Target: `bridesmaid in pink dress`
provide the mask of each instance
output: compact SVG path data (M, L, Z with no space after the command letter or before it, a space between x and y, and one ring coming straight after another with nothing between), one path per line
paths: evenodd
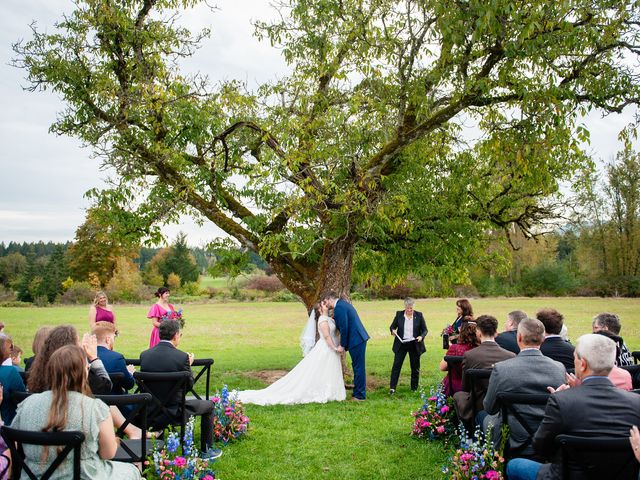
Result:
M108 303L107 295L102 291L98 291L95 296L94 303L90 308L89 317L90 326L91 332L95 327L97 322L101 322L102 321L112 323L117 331L117 327L115 319L115 315L112 308Z
M153 327L150 338L149 347L151 348L158 344L160 340L158 328L164 317L168 315L169 318L175 318L175 310L173 305L168 302L170 291L167 287L161 287L156 291L155 296L159 298L156 303L150 309L147 317L151 319L153 324Z

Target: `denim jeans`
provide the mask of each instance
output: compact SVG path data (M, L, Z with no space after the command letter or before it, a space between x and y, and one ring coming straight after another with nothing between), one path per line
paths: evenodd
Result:
M536 480L537 475L542 463L531 460L522 458L516 458L508 462L506 471L508 480Z

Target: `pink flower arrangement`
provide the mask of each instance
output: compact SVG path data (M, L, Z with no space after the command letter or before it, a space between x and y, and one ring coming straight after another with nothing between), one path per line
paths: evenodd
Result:
M450 436L454 430L452 421L453 411L450 404L453 400L444 395L441 384L436 391L432 391L428 397L423 396L424 402L421 408L412 414L414 417L414 422L412 431L412 435L421 438L426 438L430 440L434 440Z
M504 471L504 460L501 451L504 446L503 444L499 450L495 448L490 438L485 438L480 432L476 432L476 436L479 440L469 439L463 427L459 433L460 441L460 447L458 448L450 461L450 465L443 468L443 473L447 474L447 478L451 480L504 480L503 469Z
M238 439L247 432L250 420L244 413L243 404L233 395L230 396L226 384L222 390L221 394L215 396L210 400L214 403L213 418L213 434L215 439L226 445L229 442Z

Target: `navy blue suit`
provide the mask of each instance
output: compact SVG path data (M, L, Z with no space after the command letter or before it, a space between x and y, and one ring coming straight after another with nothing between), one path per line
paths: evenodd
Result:
M366 375L365 364L366 342L370 337L362 324L358 315L354 307L349 303L341 299L336 302L334 309L334 319L337 327L340 332L340 342L342 347L349 352L352 362L352 366L354 374L354 381L353 398L366 399Z
M124 356L120 353L108 349L108 348L101 346L97 346L97 355L103 363L105 368L108 373L124 373L124 380L118 385L114 384L111 393L114 394L123 394L135 385L135 381L131 373L127 370Z

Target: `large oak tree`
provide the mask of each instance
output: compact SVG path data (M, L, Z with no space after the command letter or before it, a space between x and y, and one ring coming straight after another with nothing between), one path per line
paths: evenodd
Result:
M355 264L358 272L393 277L410 271L454 280L464 278L467 265L482 258L486 231L518 227L527 234L552 213L550 204L560 181L568 179L585 161L578 144L589 135L578 122L587 111L620 112L640 98L637 66L639 11L637 0L284 0L278 22L257 24L258 35L280 49L290 67L289 75L250 91L236 80L210 86L204 77L180 72L179 61L209 36L193 35L179 25L173 10L193 6L197 0L78 0L75 12L61 20L53 34L34 30L33 39L16 45L17 64L27 70L32 89L50 88L64 99L66 107L52 127L55 132L77 137L90 144L119 175L119 183L98 196L127 231L149 234L155 226L189 210L218 225L247 250L258 252L272 267L283 283L309 306L323 289L349 290Z

